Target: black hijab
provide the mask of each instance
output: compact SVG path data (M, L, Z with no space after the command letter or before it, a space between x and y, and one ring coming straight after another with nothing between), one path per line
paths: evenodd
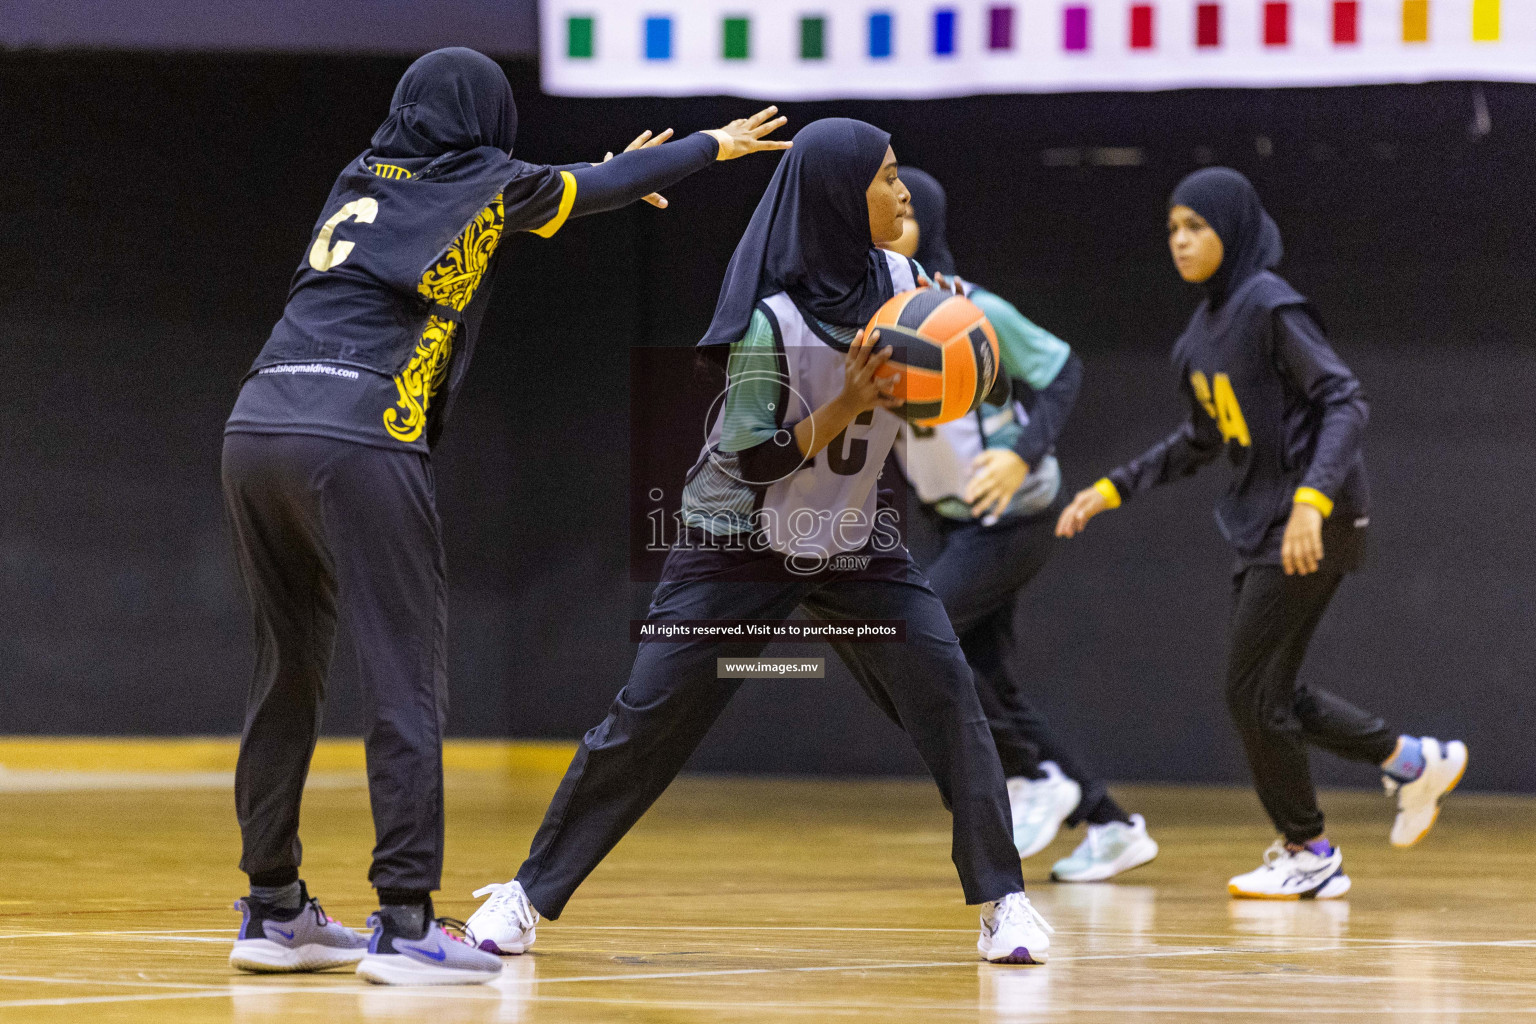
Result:
M1222 263L1215 274L1204 285L1212 309L1219 307L1230 294L1255 275L1278 265L1284 253L1279 228L1265 210L1251 182L1238 171L1223 167L1213 167L1194 172L1179 183L1169 200L1169 207L1186 205L1207 221L1222 241L1224 252Z
M786 290L803 310L828 323L862 326L894 292L883 253L872 245L866 191L883 164L890 134L856 119L831 118L812 122L796 134L793 147L779 165L728 265L713 319L700 345L731 344L746 333L758 299Z
M476 51L458 46L433 51L416 60L401 77L392 97L389 116L371 138L372 154L382 158L419 158L491 147L510 156L517 132L517 110L510 85L502 69L494 61Z
M914 259L929 273L956 274L955 261L947 243L947 197L943 186L932 176L919 169L904 165L901 170L900 175L911 196L910 204L919 228L919 243Z

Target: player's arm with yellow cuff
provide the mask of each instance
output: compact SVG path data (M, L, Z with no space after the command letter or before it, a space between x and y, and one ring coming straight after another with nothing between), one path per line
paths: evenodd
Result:
M1297 489L1293 498L1294 503L1311 506L1319 511L1324 519L1331 515L1334 503L1327 495L1312 487L1303 486Z
M1292 390L1303 395L1320 416L1311 459L1294 495L1292 510L1282 541L1281 562L1286 574L1306 575L1317 570L1324 557L1321 523L1333 513L1335 496L1360 454L1368 412L1361 384L1329 344L1318 321L1303 306L1293 306L1275 311L1275 362Z
M591 166L573 165L540 168L549 178L550 190L558 181L561 187L557 208L548 219L526 229L543 237L552 237L569 218L609 211L645 198L662 207L667 203L656 193L719 160L728 160L752 153L788 149L791 142L765 138L786 123L786 118L777 116L777 107L769 107L750 117L738 119L721 128L694 133L681 141L662 146L671 136L670 128L654 138L648 131L638 138L622 153Z
M604 212L626 206L705 168L715 161L718 150L717 140L702 131L670 145L636 148L600 164L542 168L547 178L528 201L529 210L540 203L551 215L526 229L548 239L558 232L569 219ZM508 186L509 200L513 198L514 187Z
M1135 493L1194 474L1222 452L1223 441L1213 419L1194 409L1195 398L1191 393L1192 413L1178 428L1141 455L1119 467L1076 495L1059 517L1056 532L1057 536L1071 537L1082 531L1093 516L1119 507Z
M1332 514L1335 497L1361 452L1368 411L1361 384L1329 344L1317 320L1303 307L1285 307L1275 313L1276 363L1292 390L1304 396L1318 414L1317 434L1309 464L1293 497L1294 503L1315 508L1325 519Z
M1104 477L1093 483L1092 488L1103 500L1105 510L1112 510L1118 508L1122 503L1119 491L1113 481L1108 477Z

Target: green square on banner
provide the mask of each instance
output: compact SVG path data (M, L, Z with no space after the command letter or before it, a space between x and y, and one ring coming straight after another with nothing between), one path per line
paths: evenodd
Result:
M590 17L569 17L568 22L568 57L576 59L592 58L594 54L594 19Z
M749 55L749 41L750 19L743 17L726 17L724 21L723 44L723 56L727 59L747 59Z
M825 19L821 17L805 17L800 20L801 34L800 55L802 59L815 60L825 59Z

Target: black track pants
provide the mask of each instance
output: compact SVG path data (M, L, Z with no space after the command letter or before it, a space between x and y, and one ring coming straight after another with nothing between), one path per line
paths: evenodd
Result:
M1307 744L1320 747L1347 759L1378 765L1392 755L1398 737L1384 722L1331 693L1302 683L1298 677L1310 640L1344 575L1324 569L1305 576L1286 576L1279 565L1260 564L1247 567L1236 576L1226 687L1228 708L1243 742L1258 795L1278 831L1290 842L1303 843L1323 834L1324 823L1309 770Z
M223 451L223 485L228 519L254 618L256 655L236 773L236 804L244 844L240 868L252 876L298 868L302 856L298 832L301 795L320 726L339 610L355 640L364 706L367 767L376 838L370 881L377 887L434 891L440 884L444 829L441 743L446 713L446 582L430 460L421 454L302 435L228 434Z

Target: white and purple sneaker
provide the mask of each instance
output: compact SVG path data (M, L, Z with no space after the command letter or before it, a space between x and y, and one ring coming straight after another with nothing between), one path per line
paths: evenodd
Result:
M1048 935L1055 931L1032 904L1026 894L1020 891L983 905L978 950L987 961L996 964L1040 965L1047 962L1050 943Z
M281 910L248 897L236 901L234 907L245 915L229 960L231 966L241 970L260 973L309 972L354 965L364 957L369 940L324 914L317 899L310 897L300 882L303 902L297 911Z
M491 896L471 915L465 927L471 941L478 949L505 956L522 954L532 946L536 939L536 926L540 918L538 911L533 907L521 885L515 879L506 883L492 883L473 892L474 897Z
M478 950L464 939L448 931L449 926L463 931L463 924L448 918L428 919L424 935L416 939L402 934L389 914L381 911L370 916L368 923L375 928L366 953L358 964L357 974L372 983L384 985L450 985L487 983L496 979L502 968L500 960L493 954Z
M1287 848L1283 840L1277 840L1265 851L1263 864L1254 870L1229 879L1229 894L1236 898L1278 900L1324 900L1342 898L1352 886L1350 878L1342 870L1342 851L1332 846L1327 853L1320 853L1308 848L1293 850Z

